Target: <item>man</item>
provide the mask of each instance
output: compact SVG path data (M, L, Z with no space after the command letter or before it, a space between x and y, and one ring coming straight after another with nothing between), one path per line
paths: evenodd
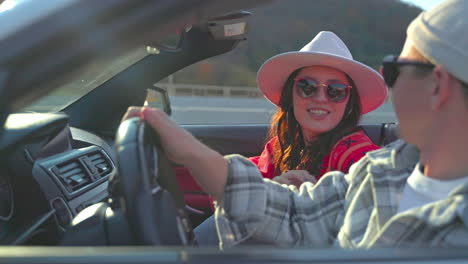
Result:
M384 79L393 92L393 100L399 121L401 136L405 141L398 141L386 148L369 153L352 167L347 175L337 172L329 172L314 186L310 183L304 183L298 192L279 184L262 178L256 167L245 158L238 156L223 157L199 142L172 122L160 111L147 108L129 110L128 116L141 116L159 133L169 158L187 167L199 182L217 201L215 217L221 246L228 247L252 238L258 241L284 246L328 246L332 245L348 248L427 246L468 246L468 138L465 133L468 129L468 24L468 0L449 0L430 11L423 13L414 20L408 28L406 42L399 57L386 57L383 64Z

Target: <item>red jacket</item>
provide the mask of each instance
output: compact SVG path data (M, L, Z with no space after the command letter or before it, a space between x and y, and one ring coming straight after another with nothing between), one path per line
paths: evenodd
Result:
M321 176L329 171L338 170L347 173L351 165L363 157L366 152L379 149L379 146L375 145L365 133L361 130L358 131L346 136L337 142L333 147L331 151L324 159L322 164L322 168L319 175L315 175L318 180ZM273 160L273 156L272 151L274 142L278 140L276 137L267 142L261 155L259 156L249 158L252 162L256 164L264 178L272 179L274 177L280 175L280 172L276 170Z
M328 171L337 170L348 172L350 166L364 156L366 152L373 150L379 149L379 147L373 143L363 131L359 130L339 140L332 149L329 155L324 158L320 175L315 175L317 180ZM186 168L182 167L175 168L180 187L184 194L184 199L186 203L192 207L208 209L212 207L212 201L208 195L203 192L201 188L192 177ZM248 158L257 165L263 177L271 179L280 173L275 171L275 167L272 161L272 144L278 138L274 138L266 143L263 151L260 156Z

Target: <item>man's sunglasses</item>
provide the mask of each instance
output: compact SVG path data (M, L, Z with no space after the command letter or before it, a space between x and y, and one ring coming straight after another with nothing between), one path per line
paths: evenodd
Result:
M295 78L294 86L299 96L303 98L307 98L312 97L316 95L319 87L321 86L327 88L325 93L327 97L330 102L339 103L344 102L347 98L352 87L353 86L341 83L319 84L315 79L307 77L303 77L299 78Z
M386 84L389 88L393 87L400 73L399 68L401 66L409 65L431 69L436 66L434 64L422 62L412 61L398 61L399 56L388 55L384 57L380 71L383 77Z

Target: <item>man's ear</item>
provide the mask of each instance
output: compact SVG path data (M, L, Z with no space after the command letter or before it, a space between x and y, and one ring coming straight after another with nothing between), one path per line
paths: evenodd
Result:
M432 93L431 108L436 111L440 110L449 100L453 93L453 78L442 66L438 65L433 69L433 79L430 85L431 85L430 89L432 89Z

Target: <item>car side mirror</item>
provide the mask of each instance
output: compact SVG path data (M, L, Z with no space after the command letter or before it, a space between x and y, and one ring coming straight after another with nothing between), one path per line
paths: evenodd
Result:
M168 115L170 116L172 111L170 101L167 90L163 88L155 86L151 87L153 88L148 88L147 91L146 100L145 98L144 106L161 109Z

